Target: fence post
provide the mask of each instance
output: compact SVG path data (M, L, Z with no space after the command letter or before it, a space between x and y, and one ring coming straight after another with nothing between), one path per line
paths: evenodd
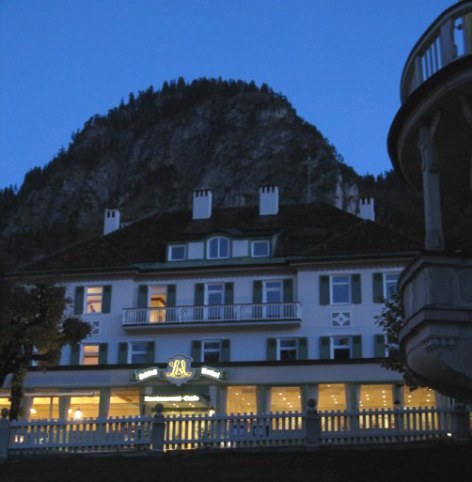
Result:
M461 402L455 404L453 413L454 421L454 439L460 441L469 440L470 436L469 434L470 430L469 417L469 413L467 408L465 404Z
M8 451L10 439L10 422L8 418L9 411L6 407L1 410L0 429L0 463L6 462L8 455Z
M316 409L316 401L313 399L309 399L307 402L307 408L305 417L306 425L306 445L309 447L319 447L320 443L321 431L321 422L320 417Z
M155 413L152 424L151 437L151 444L153 452L162 452L164 447L165 425L165 418L162 412L163 410L163 404L156 404L154 409Z

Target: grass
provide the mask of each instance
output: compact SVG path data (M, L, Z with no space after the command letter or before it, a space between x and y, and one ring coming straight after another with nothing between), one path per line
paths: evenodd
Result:
M113 455L71 455L16 458L0 465L0 482L178 482L182 481L195 482L302 482L306 481L327 482L428 482L444 481L467 482L472 481L472 443L437 443L427 445L350 448L323 448L311 451L282 449L241 451L231 450L207 452L203 450L172 452L156 456L148 453Z

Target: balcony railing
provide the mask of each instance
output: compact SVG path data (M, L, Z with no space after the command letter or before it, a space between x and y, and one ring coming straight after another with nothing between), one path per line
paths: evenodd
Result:
M416 89L431 76L452 62L466 55L472 54L472 0L460 2L443 12L421 37L411 52L404 69L401 82L401 95L402 103Z
M263 322L291 320L301 320L301 304L297 302L289 303L251 304L216 305L196 306L186 306L155 308L128 308L123 310L122 326L152 326L162 324L199 323L242 322Z

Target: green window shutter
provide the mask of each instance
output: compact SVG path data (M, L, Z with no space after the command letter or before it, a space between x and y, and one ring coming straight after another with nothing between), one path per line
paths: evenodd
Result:
M102 309L102 313L110 313L111 309L111 299L112 287L111 285L107 285L103 287L103 298Z
M201 356L201 351L202 353L201 346L201 341L199 340L194 340L193 342L192 340L191 351L191 356L195 362L201 362L202 357Z
M221 343L221 361L225 361L224 362L230 361L230 340L228 339L223 339Z
M147 308L148 302L148 286L146 285L139 285L138 287L138 291L137 308Z
M328 305L330 302L330 283L329 276L325 275L321 275L319 279L319 299L320 305Z
M176 286L175 284L171 284L167 286L167 307L175 307L176 305Z
M152 342L148 342L147 351L147 363L153 363L154 361L155 343L154 341L150 341Z
M234 302L234 283L230 282L226 283L225 283L224 287L225 291L225 297L224 304L227 305L232 305Z
M262 303L262 281L253 281L253 302L254 304L258 304Z
M385 342L385 336L383 335L375 335L374 338L374 356L377 358L384 358L385 356L386 343Z
M301 337L299 340L299 357L297 357L301 360L304 360L308 359L308 339L305 337Z
M196 284L195 285L195 291L194 304L197 306L203 306L204 304L204 284L202 283L198 283Z
M330 359L330 337L326 336L324 336L319 338L319 346L320 356L319 354L320 359Z
M126 342L120 342L118 346L118 364L127 364L128 360L128 343Z
M283 301L287 303L291 303L294 299L293 294L293 281L290 279L284 279L283 282Z
M74 314L78 315L83 313L84 297L84 287L82 286L78 286L75 288L74 301Z
M78 344L73 344L75 345L71 345L70 358L70 365L79 365L80 361L80 345Z
M267 360L272 361L277 359L277 355L276 351L277 347L277 339L275 338L271 338L267 339Z
M383 274L381 273L373 273L373 299L374 303L383 303L384 299L383 286Z
M102 343L100 344L99 345L99 359L98 364L101 365L106 365L107 363L108 344L106 343Z
M361 302L361 281L360 274L353 274L351 277L352 303L355 304L360 304Z
M353 354L352 358L362 358L362 336L358 335L357 335L353 337Z

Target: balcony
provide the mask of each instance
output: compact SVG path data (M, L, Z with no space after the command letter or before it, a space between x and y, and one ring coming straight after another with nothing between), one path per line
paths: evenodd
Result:
M197 326L211 328L219 326L234 326L247 325L264 329L268 326L287 327L298 327L301 322L301 304L296 302L289 303L249 304L191 306L183 306L159 308L127 308L123 310L122 326L127 329L145 328L160 329Z

